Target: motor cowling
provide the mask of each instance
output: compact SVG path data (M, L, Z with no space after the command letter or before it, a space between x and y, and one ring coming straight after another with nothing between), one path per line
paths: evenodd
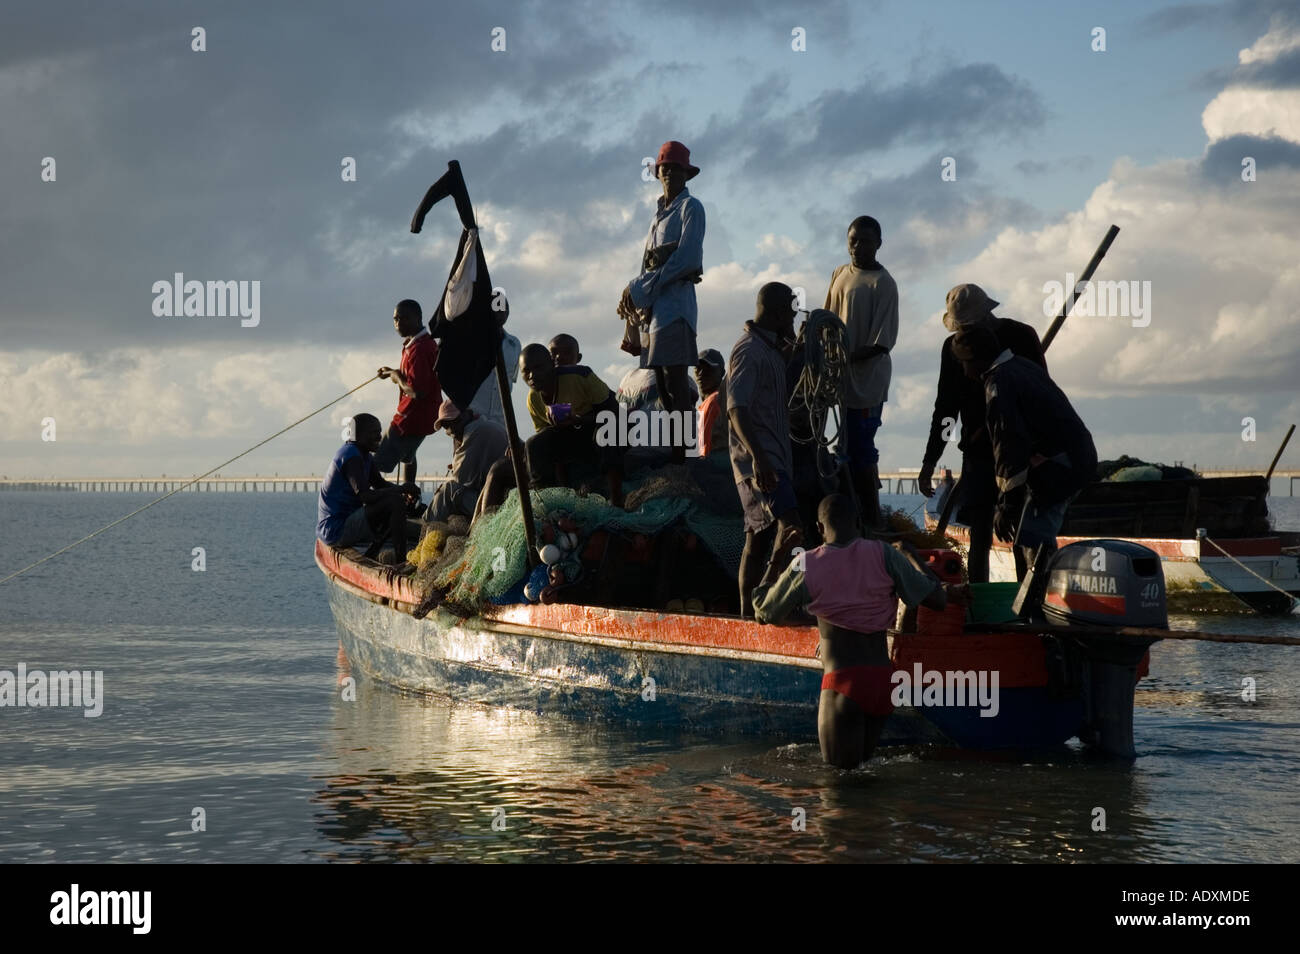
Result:
M1130 541L1100 539L1075 542L1063 547L1052 556L1042 610L1048 622L1057 625L1121 626L1168 628L1165 582L1160 558L1153 550Z

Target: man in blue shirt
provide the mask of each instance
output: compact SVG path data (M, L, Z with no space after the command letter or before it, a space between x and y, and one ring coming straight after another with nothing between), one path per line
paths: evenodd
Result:
M689 391L688 370L696 364L697 303L694 286L702 277L702 245L705 229L705 212L699 200L690 195L685 183L701 171L690 163L690 152L681 142L669 141L660 146L655 173L664 186L646 242L641 271L625 288L618 309L621 315L639 314L649 331L649 344L642 356L644 367L654 368L662 401L666 409L694 417L694 401ZM673 447L673 462L684 463L686 447Z
M353 419L354 437L343 445L335 455L322 483L318 501L317 538L331 547L344 548L369 542L365 557L375 560L385 542L391 542L394 549L394 564L404 564L406 559L406 507L412 495L411 491L386 481L374 465L373 455L378 450L383 437L381 422L371 414L359 413Z

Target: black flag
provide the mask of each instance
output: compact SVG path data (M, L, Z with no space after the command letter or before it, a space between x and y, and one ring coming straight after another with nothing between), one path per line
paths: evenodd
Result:
M504 297L495 303L492 286L467 190L458 163L451 161L447 172L428 190L411 223L411 232L419 233L425 216L435 203L449 195L454 198L463 228L449 276L429 325L431 335L441 342L436 368L442 390L459 408L467 408L485 379L494 370L502 336L502 326L509 313Z

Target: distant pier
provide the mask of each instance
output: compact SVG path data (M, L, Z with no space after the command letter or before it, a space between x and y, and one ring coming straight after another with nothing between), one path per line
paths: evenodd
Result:
M15 490L145 493L158 494L168 493L183 487L185 493L199 492L212 493L253 492L314 493L319 491L321 480L320 476L275 476L224 477L216 476L189 483L194 479L172 477L94 478L0 479L0 491ZM428 492L449 478L442 476L422 476L417 481L422 490Z
M146 493L161 494L170 492L189 482L192 478L163 477L50 478L0 479L0 491L19 490ZM303 493L317 493L322 479L318 476L274 476L223 477L217 476L203 479L185 488L183 492L228 493L266 492ZM879 477L885 493L917 494L919 469L881 471ZM1300 477L1300 470L1274 470L1273 479L1287 481L1289 496L1294 496L1295 483ZM1203 470L1201 474L1207 477L1263 476L1256 471L1234 470ZM423 492L430 493L448 477L425 475L416 480ZM944 471L939 469L932 480L937 488ZM953 471L954 477L960 477L960 471Z

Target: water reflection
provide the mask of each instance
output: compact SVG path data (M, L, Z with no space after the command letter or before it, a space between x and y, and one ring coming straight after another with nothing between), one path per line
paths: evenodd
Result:
M654 730L597 725L404 695L362 678L355 702L337 702L325 760L330 767L312 799L316 826L328 845L316 854L322 859L356 861L589 860L718 861L1121 861L1159 858L1167 831L1147 814L1150 792L1131 766L1096 761L1078 749L1064 748L1044 755L982 754L927 748L895 749L852 773L827 768L814 745L773 745L770 741L706 739ZM1106 832L1093 831L1094 808L1105 809Z

